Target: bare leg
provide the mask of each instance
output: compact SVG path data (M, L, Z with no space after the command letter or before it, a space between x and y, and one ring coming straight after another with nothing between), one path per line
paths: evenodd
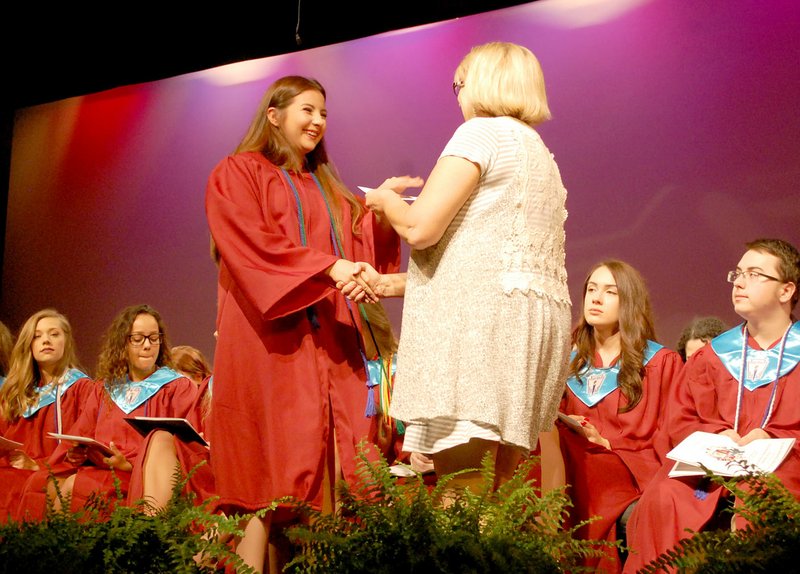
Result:
M47 498L53 501L53 506L55 511L60 511L62 508L61 499L71 495L74 487L74 483L76 478L76 474L72 474L58 483L58 491L60 492L60 496L57 495L55 485L52 481L48 481L47 486Z
M541 481L542 493L561 487L565 486L566 482L565 468L559 440L558 430L554 427L551 431L539 433L540 455Z
M239 541L236 550L237 553L247 565L251 566L257 573L263 574L266 560L271 518L271 514L267 514L267 516L263 518L254 517L250 519L245 527L244 537Z
M505 444L499 444L495 462L495 488L497 488L512 478L518 467L523 457L523 451L517 447Z
M451 473L467 469L480 469L483 457L489 452L496 463L499 444L498 442L481 439L471 439L469 442L432 454L435 472L439 478ZM478 492L484 485L483 477L480 470L476 470L465 473L453 478L448 482L448 486L454 491L469 489L474 492Z
M152 505L152 512L157 511L165 506L171 498L173 486L173 478L178 462L173 435L165 431L157 430L150 439L145 458L143 472L143 498Z

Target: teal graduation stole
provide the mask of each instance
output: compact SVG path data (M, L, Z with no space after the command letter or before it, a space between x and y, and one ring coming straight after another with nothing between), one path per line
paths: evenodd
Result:
M744 324L740 325L721 334L709 342L712 348L730 374L738 380L742 380L742 368L744 364L744 375L743 385L748 391L752 391L770 383L792 371L800 361L800 322L796 322L790 327L781 343L766 350L750 348L747 344L747 336Z
M106 383L106 388L112 400L124 413L129 414L148 400L153 396L165 385L184 376L167 367L161 367L155 371L152 375L141 381L134 382L127 378L124 384L115 386L111 389Z
M764 428L768 423L774 408L778 380L792 371L800 361L800 323L796 322L789 326L778 345L766 350L749 348L748 335L745 323L717 336L709 343L726 369L738 382L737 402L734 425L734 430L737 434L743 394L745 389L751 392L770 383L772 387L769 402L758 428Z
M619 360L613 367L601 367L587 366L577 377L573 375L568 378L567 387L579 400L589 407L593 407L618 388L618 377L620 369ZM663 346L653 341L647 341L643 358L643 366L647 364L652 358ZM570 360L574 358L576 353L573 349Z
M70 368L56 381L37 389L37 402L27 408L22 416L25 418L30 418L36 414L39 410L54 403L64 395L67 390L77 381L82 378L87 378L89 376L75 368Z
M345 298L346 303L353 327L355 328L358 346L367 376L366 384L367 390L367 402L365 410L365 417L373 417L378 413L374 397L373 388L376 385L369 376L369 368L359 332L353 313L350 300ZM344 250L332 210L319 179L311 172L312 177L325 203L329 218L331 230L331 241L334 253L337 257L344 258ZM304 214L302 203L297 189L294 182L286 169L281 168L293 194L295 200L301 240L303 246L307 245ZM308 318L315 329L320 327L314 307L310 305L307 309ZM362 308L361 315L363 320L370 325Z

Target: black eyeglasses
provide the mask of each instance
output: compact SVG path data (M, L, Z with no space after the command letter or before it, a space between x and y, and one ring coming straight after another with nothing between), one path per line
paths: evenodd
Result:
M134 346L139 346L143 344L146 338L153 345L160 345L162 341L163 333L154 333L149 335L145 335L141 333L134 333L127 336L130 343Z
M453 85L453 91L456 97L458 97L459 93L464 86L464 82L462 81L454 81L452 87Z
M737 270L733 271L729 271L727 275L727 282L733 283L741 276L745 277L745 281L750 281L754 280L758 277L761 277L767 280L783 282L781 279L759 272L751 270L740 271Z

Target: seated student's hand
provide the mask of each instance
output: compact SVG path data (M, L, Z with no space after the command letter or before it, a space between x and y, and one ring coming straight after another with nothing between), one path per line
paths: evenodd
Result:
M39 466L37 462L21 450L14 450L9 453L9 464L14 468L22 470L38 470Z
M114 454L110 457L104 457L103 462L109 466L118 470L129 472L132 470L132 464L127 460L125 456L116 446L113 442L109 443L109 447Z
M611 450L610 442L601 435L597 429L585 416L580 422L584 435L588 441L599 445Z
M79 466L85 463L88 458L88 449L86 445L80 444L75 444L68 449L65 458L66 462L75 466Z
M740 439L736 442L741 446L744 446L749 443L753 441L758 439L771 438L769 434L761 428L755 428L750 431Z
M433 459L429 455L412 451L409 458L409 464L413 470L422 474L434 471Z
M727 429L725 430L718 433L718 434L722 436L726 436L733 440L733 441L737 443L741 440L741 436L735 431L732 429Z

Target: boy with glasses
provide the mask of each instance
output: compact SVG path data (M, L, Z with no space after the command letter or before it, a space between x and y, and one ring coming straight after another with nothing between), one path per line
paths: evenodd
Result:
M792 245L780 239L759 239L746 244L747 249L734 270L728 273L734 309L744 322L713 339L688 362L671 392L664 428L672 448L696 430L728 436L741 446L762 438L800 438L800 325L792 314L800 295L800 252ZM645 490L628 523L628 544L631 550L623 572L635 572L691 534L711 527L730 493L705 477L667 477L675 461L666 460L659 473ZM800 439L775 472L789 490L800 498L800 444Z

